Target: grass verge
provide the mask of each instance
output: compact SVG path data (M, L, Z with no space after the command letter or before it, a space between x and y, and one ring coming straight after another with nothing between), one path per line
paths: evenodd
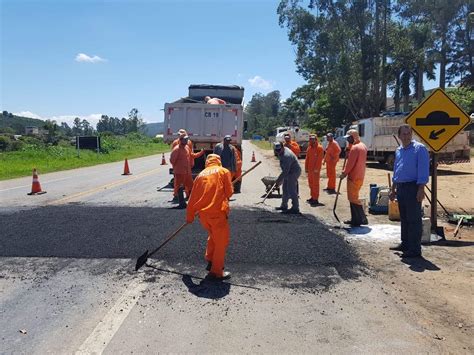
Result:
M251 143L255 145L261 149L268 150L272 150L273 148L272 143L271 143L267 141L252 140Z
M4 180L18 177L31 176L33 168L37 168L40 174L83 167L129 159L156 154L169 151L169 145L160 142L156 143L147 137L131 139L127 137L103 137L102 142L103 152L99 153L89 150L81 150L79 157L76 149L72 146L49 146L39 147L34 145L30 145L19 151L6 152L0 153L0 180Z

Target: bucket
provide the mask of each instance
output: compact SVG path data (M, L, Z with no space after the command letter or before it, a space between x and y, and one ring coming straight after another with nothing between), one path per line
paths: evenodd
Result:
M422 220L422 225L423 229L422 230L422 234L421 243L423 244L430 243L431 241L431 219L427 217L423 217Z
M376 202L379 190L379 189L377 186L377 184L370 184L370 202L369 200L370 206L374 206Z
M394 201L389 200L388 206L388 210L389 220L394 221L400 221L400 214L397 200L392 200Z

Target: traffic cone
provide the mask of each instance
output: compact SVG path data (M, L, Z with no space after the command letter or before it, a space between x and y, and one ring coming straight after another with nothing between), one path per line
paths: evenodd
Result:
M251 162L256 162L254 151L253 150L252 155Z
M128 164L128 161L126 157L124 165L124 171L122 175L131 175Z
M165 156L163 152L162 155L162 160L161 165L167 165L165 158Z
M36 168L34 168L33 171L33 175L32 188L31 192L26 195L37 195L46 193L46 191L42 191L40 183L38 177Z

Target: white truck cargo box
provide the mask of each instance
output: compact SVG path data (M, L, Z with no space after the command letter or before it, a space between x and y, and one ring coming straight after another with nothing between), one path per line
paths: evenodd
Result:
M193 143L209 143L213 144L221 142L226 134L232 137L231 143L240 146L242 142L243 122L243 107L238 104L213 105L202 103L178 103L165 103L165 110L164 127L165 125L164 140L166 143L170 143L178 137L178 131L183 128L187 131L189 136Z

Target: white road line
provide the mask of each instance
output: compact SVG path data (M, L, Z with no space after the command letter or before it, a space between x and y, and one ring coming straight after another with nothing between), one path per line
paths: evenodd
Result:
M76 353L77 355L88 354L101 354L105 349L128 315L135 305L139 295L143 291L147 288L147 284L140 280L134 280L128 287L126 291L98 324L89 336L79 348Z
M75 177L73 178L77 178L75 176L71 176L71 177L62 178L48 181L44 182L42 180L41 184L46 185L50 183L51 183L55 182L69 179ZM6 189L0 190L0 192L8 191L23 188L21 189L31 187L31 184L27 185L26 185L14 187Z

